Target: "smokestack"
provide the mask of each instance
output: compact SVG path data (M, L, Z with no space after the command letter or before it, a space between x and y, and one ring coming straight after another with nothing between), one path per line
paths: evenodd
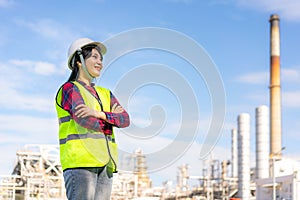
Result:
M269 109L267 106L263 105L257 108L256 109L256 177L257 179L268 178L269 176Z
M237 147L238 149L237 138L237 131L236 129L232 129L231 131L232 135L231 139L232 139L231 145L232 145L231 153L232 155L232 169L231 167L232 173L232 177L238 177L238 151Z
M281 158L282 139L281 132L281 104L280 71L280 43L279 20L279 15L271 15L269 22L270 22L270 87L269 85L270 91L270 154L275 155L279 158Z
M249 200L250 198L250 115L247 113L243 113L238 116L238 197L239 197L244 200Z

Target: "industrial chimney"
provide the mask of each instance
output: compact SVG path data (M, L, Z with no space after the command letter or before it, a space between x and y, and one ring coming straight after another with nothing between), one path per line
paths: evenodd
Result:
M237 131L236 129L232 129L231 131L232 135L231 140L232 138L231 146L232 144L232 149L231 151L232 157L231 161L232 159L232 169L231 167L232 173L232 177L233 177L237 178L238 176L238 152L237 135Z
M267 106L263 105L258 107L257 107L255 111L256 115L256 167L256 178L259 179L268 178L269 176L269 150L270 146L269 129L269 109Z
M269 85L270 91L270 155L278 157L276 158L281 158L282 139L281 132L281 103L280 68L280 42L279 19L279 15L271 15L269 22L270 22L270 87Z
M238 197L239 197L244 200L249 200L251 195L250 192L250 139L250 115L247 113L243 113L238 116Z

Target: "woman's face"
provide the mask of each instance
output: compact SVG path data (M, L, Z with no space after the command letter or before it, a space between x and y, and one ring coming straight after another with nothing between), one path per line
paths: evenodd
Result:
M94 77L98 77L100 76L100 72L103 67L102 64L102 57L98 51L94 48L92 51L91 56L85 60L86 67L89 73Z

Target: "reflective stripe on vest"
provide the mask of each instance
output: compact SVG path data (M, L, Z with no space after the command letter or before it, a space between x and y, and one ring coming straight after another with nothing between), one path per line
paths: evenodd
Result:
M101 167L106 165L113 172L117 171L117 160L118 162L117 145L115 142L114 133L110 136L106 136L102 133L87 129L81 126L74 121L68 112L61 107L62 89L60 89L56 97L56 108L59 121L59 131L60 153L61 164L63 169L82 167ZM86 89L79 82L73 82L74 86L78 88L81 95L86 105L95 110L101 111L101 107L97 99ZM110 92L108 89L100 87L95 87L97 93L101 100L103 111L110 112Z
M59 143L62 144L64 144L70 140L85 139L89 138L96 139L105 139L105 138L104 134L99 134L88 133L84 134L71 134L67 136L67 138L60 139ZM112 140L112 137L107 135L106 138L109 140L107 141L115 142L113 138Z

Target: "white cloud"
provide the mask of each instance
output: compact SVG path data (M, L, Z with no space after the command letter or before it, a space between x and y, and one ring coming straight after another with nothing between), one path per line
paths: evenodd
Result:
M200 159L199 154L200 156L200 149L202 148L202 144L197 143L193 143L187 152L183 153L185 154L177 160L172 165L168 166L167 166L156 172L150 173L150 178L152 175L155 179L154 180L154 185L158 186L162 183L157 181L165 181L169 180L173 181L173 189L176 185L176 176L178 173L178 167L183 165L188 164L188 176L202 176L202 169L205 168L209 168L210 166L209 160L212 159L221 160L219 161L231 159L230 158L231 154L231 149L229 148L225 148L217 146L214 148L212 153L208 156L207 156L205 160ZM195 184L195 182L191 179L189 179L189 184ZM146 157L146 163L147 161L147 155Z
M47 113L54 113L54 105L52 96L48 96L53 94L46 93L43 97L41 94L36 94L39 88L35 85L32 85L35 81L36 76L34 76L35 73L40 74L45 74L49 75L54 73L55 67L53 64L43 62L39 62L19 60L12 60L7 63L3 64L0 63L0 68L1 72L0 77L0 87L2 94L0 97L0 105L3 110L11 111L15 110L22 111L37 111ZM30 72L36 72L34 73L27 73Z
M179 132L180 123L171 123L162 128L161 133L150 135L155 131L141 129L140 131L130 130L129 133L127 129L116 129L116 138L119 144L120 149L125 152L132 152L136 149L142 149L145 154L152 154L161 151L165 150L166 148L170 148L170 144L178 143L177 147L180 148L186 149L186 147L195 143L202 143L207 136L207 132L209 123L209 120L194 120L196 122L185 122L182 126L182 130L185 132ZM194 130L191 128L196 126L191 123L198 123L198 129ZM198 154L200 155L201 148L198 148ZM191 131L195 131L194 133ZM151 136L153 137L146 137Z
M133 112L129 112L130 114L131 126L125 129L121 129L122 134L126 133L142 140L142 138L149 138L152 136L156 136L158 135L162 137L175 138L183 129L185 132L194 133L195 136L201 132L201 137L205 137L207 133L212 122L210 114L201 113L201 116L192 119L190 118L183 119L182 113L180 111L171 113L165 112L165 116L160 113L153 114L147 113L148 112L142 108L145 107L141 105L140 107L136 107L135 109L144 110L145 114L143 115L139 115ZM166 109L172 109L171 107Z
M9 63L14 65L18 67L23 67L31 71L35 72L36 74L45 75L51 75L55 73L56 73L56 67L54 64L47 62L39 61L21 60L10 60Z
M16 155L17 150L21 148L22 147L14 142L5 144L4 144L0 142L1 146L0 147L0 164L1 162L0 169L0 175L9 175L11 174L16 163L17 158ZM4 135L3 137L5 137L8 135ZM2 134L1 136L2 138Z
M9 7L13 5L14 4L14 0L0 0L0 7L5 7L3 8L8 7Z
M236 0L236 2L239 6L252 8L255 9L265 12L270 13L278 13L282 19L283 18L284 18L288 20L299 21L300 21L300 11L299 13L300 5L300 1L298 0L283 0L285 1L279 0Z
M34 71L38 74L46 75L50 75L54 74L56 70L55 70L56 68L54 64L46 62L38 62L34 63Z
M15 144L22 143L51 143L56 142L58 131L58 124L57 119L49 118L34 117L30 116L22 115L18 115L0 114L1 127L0 128L0 143L17 143Z
M46 37L47 38L59 38L60 34L61 34L60 30L64 30L64 28L62 26L55 22L49 19L43 19L41 20L37 20L36 22L18 21L19 24L24 26L28 28L42 36ZM61 28L63 29L60 29Z
M37 111L49 113L53 113L54 111L54 106L53 99L52 99L45 97L40 96L42 95L25 94L18 91L14 89L6 87L2 88L3 95L1 95L0 100L0 106L3 108L10 110L17 110L21 111L24 110Z
M62 24L51 19L40 19L33 21L27 21L23 19L18 19L20 20L16 20L16 24L27 28L41 36L45 38L55 40L59 42L60 42L60 46L66 45L67 47L67 42L77 37L77 33L68 29L68 27L63 24Z
M296 68L281 68L281 81L283 85L284 83L284 88L288 88L293 86L297 87L295 83L299 84L300 80L300 71ZM269 84L269 72L253 72L255 73L251 73L238 77L237 80L244 83L253 84L259 84L268 86ZM287 91L282 89L282 102L283 106L293 108L299 108L300 106L299 100L300 98L300 91L296 90L292 91ZM249 98L258 101L262 102L266 102L268 101L268 92L266 91L267 93L252 93L248 95ZM295 85L290 85L293 84Z
M24 115L20 115L0 114L0 119L1 123L0 130L0 164L1 162L0 171L0 175L8 175L12 172L15 165L16 159L16 154L18 150L22 149L25 144L51 144L57 145L58 131L58 126L57 119L49 118L33 117Z
M2 90L6 88L16 88L20 86L21 79L23 81L28 81L22 75L22 73L20 69L15 67L12 65L5 63L0 63L0 71L1 69L0 78L0 89Z
M255 92L255 93L253 92L249 94L246 95L246 98L250 100L253 100L254 102L258 102L262 103L270 101L269 100L269 94L267 90L267 86L266 89L266 90L262 92Z
M244 83L255 84L260 84L269 85L269 75L270 77L269 71L260 72L255 72L242 75L236 78L239 81ZM300 80L300 71L296 68L281 68L281 80L287 82L299 82Z
M299 102L300 96L300 91L290 91L288 92L282 92L282 102L283 106L289 107L292 108L300 108L300 100Z
M268 72L253 72L255 73L251 73L243 75L237 78L237 80L244 83L255 84L267 84L268 80Z
M3 95L0 96L0 105L3 109L1 110L16 110L20 111L27 110L33 111L52 112L53 108L53 102L51 98L42 96L38 94L34 94L26 92L29 86L24 84L24 82L29 82L30 78L34 78L34 76L27 76L23 69L15 66L22 63L22 65L26 67L26 65L31 66L37 64L30 61L22 61L18 63L10 64L10 67L3 65L0 66L1 70L0 81L0 87ZM30 85L31 90L34 88ZM37 66L38 70L39 68L38 64ZM31 69L34 70L34 67Z
M56 119L50 118L33 117L24 115L0 114L1 127L0 128L0 163L4 165L0 165L0 174L7 174L12 172L12 168L16 159L16 154L17 150L21 149L25 144L57 144L58 132L58 124Z
M292 82L300 82L300 70L295 69L291 68L285 69L287 68L282 68L281 71L281 78L283 81Z
M284 88L288 88L290 87L295 89L293 90L287 91L284 89L282 89L282 102L283 106L291 108L300 108L300 100L299 102L300 96L300 91L298 86L300 82L300 70L297 68L282 68L281 71L281 79L284 85L285 85Z

